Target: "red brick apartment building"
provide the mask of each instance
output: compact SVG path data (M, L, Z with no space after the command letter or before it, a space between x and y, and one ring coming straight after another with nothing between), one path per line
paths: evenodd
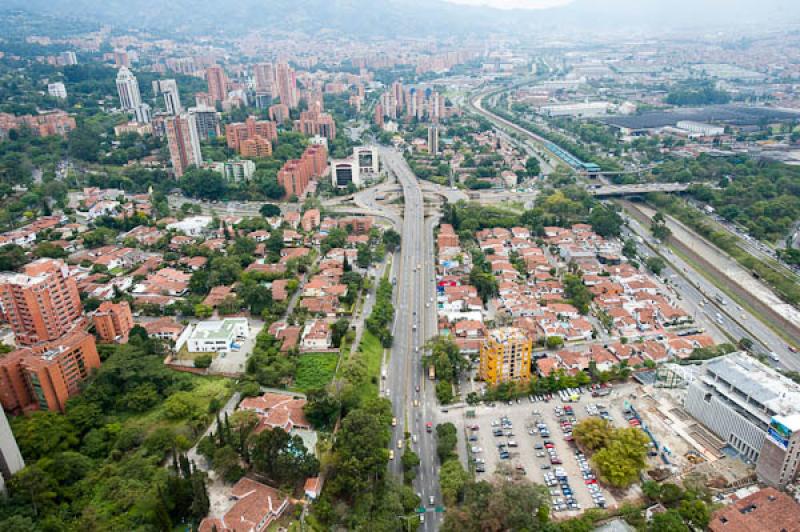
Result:
M35 346L19 349L0 357L0 402L5 410L12 412L35 410L65 411L65 404L69 398L79 393L81 383L88 377L91 370L99 368L101 364L96 348L94 336L81 329L77 329L57 341L41 343Z
M241 153L242 145L244 141L259 137L264 141L271 142L277 140L277 126L275 122L269 121L257 121L254 116L249 116L244 123L234 123L226 125L225 131L228 147Z
M93 322L95 327L95 331L101 342L106 343L126 343L128 339L128 335L134 324L129 302L125 301L115 304L109 301L104 301L99 307L93 317Z
M69 274L66 265L61 261L49 259L40 259L25 266L22 273L0 273L0 304L4 316L15 333L17 343L23 345L31 345L39 342L55 340L73 328L82 318L82 307L76 282Z
M277 180L285 189L287 198L293 195L299 197L303 196L312 178L321 177L327 168L327 149L321 145L312 145L307 147L300 159L296 159L287 161L278 173Z

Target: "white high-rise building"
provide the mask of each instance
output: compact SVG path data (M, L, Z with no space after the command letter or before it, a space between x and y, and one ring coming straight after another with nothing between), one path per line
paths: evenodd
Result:
M121 106L123 110L133 110L142 104L138 82L136 78L128 68L123 66L119 71L116 80L116 84L118 91Z
M149 124L151 121L151 110L150 106L146 103L141 103L140 105L133 109L136 122L140 124Z
M166 111L171 115L177 115L183 112L178 88L176 80L172 79L167 79L165 80L156 80L152 81L154 94L162 94L164 99Z
M59 64L66 66L73 65L77 65L77 58L75 52L71 51L64 51L59 54Z
M2 407L0 407L0 493L5 492L5 481L8 481L11 477L25 466L24 462L5 414Z
M63 99L67 99L67 92L64 83L60 82L53 83L48 83L48 92L49 96L56 98Z

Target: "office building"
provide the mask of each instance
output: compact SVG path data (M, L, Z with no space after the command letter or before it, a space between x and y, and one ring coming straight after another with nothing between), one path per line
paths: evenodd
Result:
M189 115L193 117L194 123L196 127L198 136L200 140L208 140L220 136L221 131L219 114L214 107L204 106L189 107L188 111Z
M5 484L11 477L25 466L24 462L4 410L0 407L0 495L5 491Z
M172 116L180 114L183 110L181 103L180 96L176 80L172 79L168 79L164 80L155 80L152 82L154 94L158 95L159 94L163 95L166 112Z
M437 124L433 124L428 127L428 150L431 155L438 155L439 151L439 128Z
M198 167L203 163L198 132L195 123L195 116L189 113L183 113L165 120L165 127L171 161L176 178L181 177L189 166L193 165Z
M125 66L120 68L116 78L116 82L121 108L124 110L132 111L142 104L139 87L137 79L131 71Z
M373 146L362 146L354 148L351 156L345 159L337 159L331 161L331 181L333 186L339 188L346 188L352 184L356 187L359 187L369 180L377 177L379 172L379 157L377 148Z
M209 99L213 102L220 102L226 99L228 82L227 77L222 67L217 65L214 65L206 69L206 75L208 87L208 91Z
M272 63L259 63L253 66L255 82L255 88L256 92L265 93L274 98L275 76L275 70Z
M236 182L252 178L255 171L256 166L253 161L244 159L246 160L231 160L224 162L216 162L210 163L210 167L223 176L226 180Z
M71 51L64 51L59 54L59 58L58 60L59 64L65 66L76 65L78 64L77 59L75 52Z
M92 318L96 333L102 343L127 343L129 333L134 325L133 318L130 307L127 301L122 301L116 304L109 301L104 301L97 309Z
M480 348L480 364L479 375L488 385L495 386L501 383L508 383L527 382L530 378L533 343L521 329L508 327L491 330Z
M65 86L62 82L57 82L55 83L48 83L48 95L55 98L62 99L67 99L67 92Z
M40 259L25 266L24 273L0 273L0 304L6 320L10 325L15 334L17 345L29 345L44 341L54 340L73 328L82 316L82 307L76 282L69 274L67 266L61 261L50 259Z
M276 75L276 81L278 96L281 103L292 109L296 108L298 104L298 99L296 81L296 76L295 72L286 62L277 64Z
M688 387L685 408L690 414L727 444L738 452L743 459L756 463L756 473L761 481L772 486L783 488L797 476L800 463L800 385L783 376L776 370L741 352L737 352L710 360L703 365L701 373Z
M92 369L98 369L101 364L97 351L94 336L82 329L78 328L59 339L16 350L0 358L0 400L4 409L13 412L20 412L32 410L46 410L64 412L67 399L80 393L80 385L89 375Z
M252 139L258 136L270 142L277 140L277 126L274 122L268 121L258 121L255 117L249 116L244 123L234 123L226 125L225 134L228 147L241 153L241 145L245 140Z

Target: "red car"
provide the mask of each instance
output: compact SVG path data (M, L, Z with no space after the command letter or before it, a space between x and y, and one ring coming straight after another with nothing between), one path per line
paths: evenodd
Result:
M585 484L588 485L595 484L597 483L596 479L587 479L589 480L585 480Z

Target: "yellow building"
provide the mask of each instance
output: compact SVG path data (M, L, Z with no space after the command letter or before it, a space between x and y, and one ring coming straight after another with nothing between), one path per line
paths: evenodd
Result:
M531 362L533 343L521 329L508 327L491 330L480 350L480 376L484 381L493 386L501 383L512 382L526 382L530 379L531 371Z

